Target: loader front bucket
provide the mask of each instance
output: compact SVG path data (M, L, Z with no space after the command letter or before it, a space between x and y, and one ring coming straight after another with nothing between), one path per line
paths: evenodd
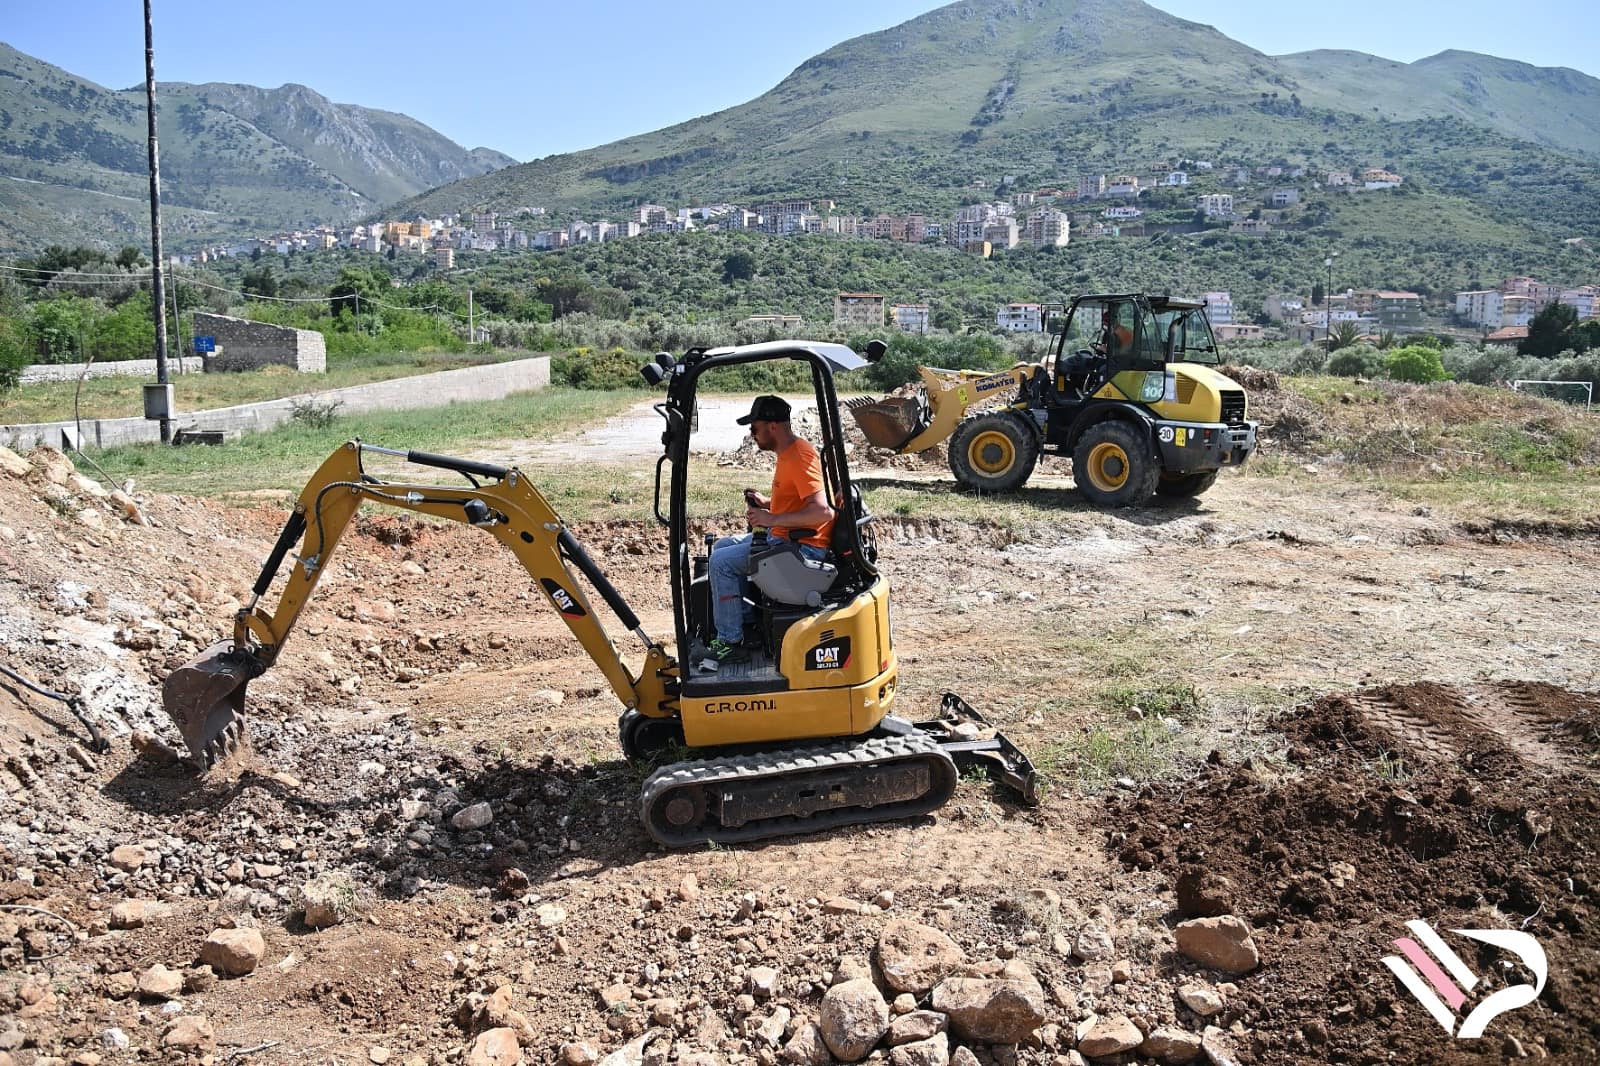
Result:
M898 451L926 427L921 402L913 397L891 397L880 400L863 398L847 401L846 406L870 444L876 447Z
M261 665L250 652L236 650L233 640L224 640L206 649L200 656L180 667L167 677L163 685L163 707L178 728L195 762L204 770L237 751L245 742L246 736L243 710L248 682L261 673Z

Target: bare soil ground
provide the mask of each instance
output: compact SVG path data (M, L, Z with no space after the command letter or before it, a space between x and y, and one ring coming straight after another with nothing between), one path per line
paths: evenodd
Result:
M936 817L742 848L663 853L640 829L633 803L645 771L619 759L614 698L557 616L545 611L512 559L475 531L380 515L358 519L277 668L251 686L253 751L199 783L133 732L177 738L159 712L159 679L223 632L284 520L282 510L164 496L143 500L146 527L37 470L0 481L0 664L83 698L112 747L97 755L65 708L0 677L0 975L0 1061L179 1061L188 1052L161 1046L181 1017L205 1018L215 1036L193 1053L216 1062L465 1062L496 988L522 1016L524 1060L556 1063L579 1040L606 1054L661 1029L646 1061L780 1062L758 1029L781 1007L815 1020L823 990L898 917L944 929L974 963L1020 958L1049 993L1049 1023L1018 1048L957 1039L983 1063L1067 1063L1090 1015L1213 1034L1204 1056L1246 1063L1592 1061L1600 1054L1600 702L1600 642L1593 629L1594 530L1464 525L1343 480L1225 477L1198 502L1113 514L1083 507L1062 471L1046 470L1032 491L1053 502L1050 522L1000 525L900 514L880 517L879 542L894 588L903 713L933 709L944 690L961 692L1042 763L1052 783L1044 806L1029 810L973 780ZM1498 1018L1483 1039L1451 1040L1380 964L1414 918L1427 919L1484 979L1475 995L1531 977L1449 929L1520 928L1543 944L1551 975L1537 1002ZM1232 977L1175 951L1179 876L1196 867L1254 932L1260 968ZM574 522L574 528L654 633L671 631L662 534L652 525ZM226 925L258 927L266 952L249 976L221 980L196 961L207 933ZM349 879L351 919L316 931L301 919L300 886L328 873ZM171 999L134 989L156 962L185 975ZM1091 925L1111 935L1113 954L1086 961L1072 949ZM1177 995L1190 983L1218 991L1222 1010L1206 1018ZM492 808L488 825L458 830L452 816L479 801ZM771 999L749 994L752 969L778 970ZM870 486L918 471L857 472ZM149 902L136 928L124 906Z

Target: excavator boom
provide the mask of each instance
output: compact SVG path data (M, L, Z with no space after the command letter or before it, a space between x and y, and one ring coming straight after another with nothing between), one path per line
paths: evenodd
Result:
M194 759L204 768L231 754L244 741L243 712L247 684L272 666L315 588L343 533L363 503L373 502L476 526L489 532L510 549L601 670L624 707L645 716L666 718L674 713L675 664L659 643L644 632L636 616L533 485L518 470L418 451L403 452L350 441L329 456L307 484L254 585L251 598L235 617L234 634L170 674L163 686L163 707L178 727ZM462 474L470 484L458 487L385 481L364 471L362 457L370 452ZM645 645L645 662L637 675L625 665L572 571L576 567L621 622ZM274 610L260 606L287 555L298 544L299 550Z

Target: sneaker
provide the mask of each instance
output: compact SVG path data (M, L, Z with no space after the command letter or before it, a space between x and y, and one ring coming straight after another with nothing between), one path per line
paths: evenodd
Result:
M708 672L716 672L724 663L738 663L748 661L749 654L743 643L730 643L714 637L707 647L706 655L700 665L701 669Z

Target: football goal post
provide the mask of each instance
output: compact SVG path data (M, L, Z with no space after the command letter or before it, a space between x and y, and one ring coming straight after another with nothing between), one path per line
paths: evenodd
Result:
M1528 379L1516 379L1511 384L1514 391L1529 391L1539 395L1574 403L1578 402L1580 395L1586 411L1592 408L1593 383L1585 381L1563 381Z

